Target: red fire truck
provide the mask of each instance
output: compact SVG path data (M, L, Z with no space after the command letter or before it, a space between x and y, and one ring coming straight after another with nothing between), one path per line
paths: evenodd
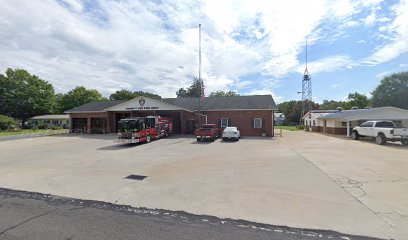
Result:
M157 139L171 135L173 131L173 124L171 118L163 118L159 116L149 116L147 117L141 117L129 118L121 119L118 123L118 138L115 142L122 143L133 143L144 142L148 143L152 140Z

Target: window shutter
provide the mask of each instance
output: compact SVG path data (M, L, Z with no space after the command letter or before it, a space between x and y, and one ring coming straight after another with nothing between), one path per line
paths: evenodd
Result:
M266 119L262 118L262 128L265 128L265 120Z
M229 127L232 126L230 117L228 120L228 125Z
M220 129L221 125L221 117L218 121L218 126Z
M251 127L254 128L254 119L252 117L251 122Z

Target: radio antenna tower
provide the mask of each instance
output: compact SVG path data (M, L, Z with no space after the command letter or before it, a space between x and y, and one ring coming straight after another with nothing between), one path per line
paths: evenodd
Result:
M306 40L306 66L303 77L302 82L302 109L301 120L305 114L309 111L312 110L312 86L311 77L307 67L308 59L308 54L307 49L308 45Z

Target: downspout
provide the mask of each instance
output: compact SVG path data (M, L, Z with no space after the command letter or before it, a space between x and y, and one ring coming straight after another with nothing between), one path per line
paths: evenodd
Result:
M207 124L207 115L202 114L198 113L194 113L197 115L204 116L205 118L205 124Z

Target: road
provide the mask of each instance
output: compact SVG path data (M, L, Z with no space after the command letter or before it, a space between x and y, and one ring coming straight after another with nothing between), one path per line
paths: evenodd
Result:
M60 197L38 193L18 191L0 188L0 240L25 239L39 239L43 240L52 239L61 239L65 240L82 239L175 239L267 239L285 240L314 239L339 239L343 240L364 239L374 239L366 237L346 235L331 231L320 231L268 225L239 220L225 219L209 216L189 214L185 212L178 212L154 209L138 208L102 202Z

